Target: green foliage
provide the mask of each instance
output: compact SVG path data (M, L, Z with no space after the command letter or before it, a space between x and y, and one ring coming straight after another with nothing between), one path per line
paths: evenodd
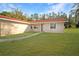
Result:
M7 16L11 14L12 13L4 11L0 13L0 15L2 15Z
M72 8L75 8L71 10L70 13L72 16L73 14L75 19L73 20L75 20L75 24L78 24L79 18L79 3L74 3Z
M27 21L29 19L25 16L27 15L22 14L24 13L22 12L18 9L16 9L11 12L4 11L0 13L0 15L9 16L7 17L15 18L19 20L23 20Z
M57 12L59 13L52 12L51 13L45 14L40 14L34 13L36 14L31 14L30 18L33 19L39 20L37 19L43 20L47 20L49 18L64 18L65 20L69 20L67 18L67 14L63 12Z

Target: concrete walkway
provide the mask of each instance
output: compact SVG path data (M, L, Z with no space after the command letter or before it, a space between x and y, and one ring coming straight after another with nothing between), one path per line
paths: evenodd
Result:
M0 42L6 42L10 41L21 40L29 38L40 34L41 33L35 33L27 36L14 38L4 39L0 39Z

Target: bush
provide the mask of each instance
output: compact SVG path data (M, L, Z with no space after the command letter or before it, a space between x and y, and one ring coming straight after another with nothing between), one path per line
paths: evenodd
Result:
M79 28L79 24L76 24L76 28Z

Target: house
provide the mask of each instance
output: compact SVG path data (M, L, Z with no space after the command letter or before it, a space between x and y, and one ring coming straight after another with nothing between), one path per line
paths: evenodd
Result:
M35 31L40 32L46 32L59 33L63 33L64 31L64 19L62 18L57 18L53 19L43 20L34 20L30 22L31 27L31 31L34 31L37 32Z
M36 20L30 21L24 22L26 21L20 21L14 18L10 18L5 16L1 16L0 14L0 36L3 36L13 34L17 34L30 31L39 32L45 32L58 33L63 33L64 31L64 18L57 18L45 20Z

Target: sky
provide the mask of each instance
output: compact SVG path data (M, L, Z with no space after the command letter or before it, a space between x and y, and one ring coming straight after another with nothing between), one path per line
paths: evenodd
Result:
M23 13L28 15L36 13L41 14L45 13L46 15L46 13L55 12L55 13L60 12L64 12L68 14L71 9L72 9L73 3L0 3L0 12L5 11L12 11L12 10L17 8L21 10Z

